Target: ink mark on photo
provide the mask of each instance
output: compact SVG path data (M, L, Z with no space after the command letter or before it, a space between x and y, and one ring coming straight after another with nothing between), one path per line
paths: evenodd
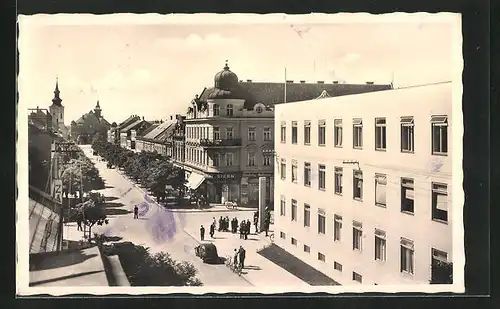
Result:
M132 187L128 189L128 190L121 194L121 197L123 197L129 193L132 189Z
M144 216L148 213L149 209L150 208L148 203L144 202L137 205L136 205L138 208L138 215L140 216Z
M145 198L146 202L154 204L155 202L149 195L145 193L144 196L144 200Z
M163 243L173 239L177 231L176 221L174 216L172 212L167 211L163 210L159 210L149 218L147 226L149 231L150 231L154 241L158 243Z
M433 160L431 163L431 172L435 173L440 172L441 169L444 164L441 160Z

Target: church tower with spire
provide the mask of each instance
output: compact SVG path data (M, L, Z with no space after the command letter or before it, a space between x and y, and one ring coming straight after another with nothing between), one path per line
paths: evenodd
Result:
M99 100L97 100L97 103L95 108L94 109L94 113L99 120L100 120L102 116L101 114L102 110L99 103Z
M63 101L60 97L60 93L58 85L58 79L56 79L56 84L54 92L54 97L52 100L52 105L50 105L49 110L52 116L52 124L53 128L57 131L60 131L62 126L64 126L64 107L61 102Z

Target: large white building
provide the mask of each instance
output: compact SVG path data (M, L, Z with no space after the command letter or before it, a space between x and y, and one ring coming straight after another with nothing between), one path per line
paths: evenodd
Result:
M433 275L431 265L452 260L451 182L452 178L452 146L451 141L452 83L443 83L431 85L276 105L275 116L275 229L275 243L343 285L356 284L381 284L428 283Z

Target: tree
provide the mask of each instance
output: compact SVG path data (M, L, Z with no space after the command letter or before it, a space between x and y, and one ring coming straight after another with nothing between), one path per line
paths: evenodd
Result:
M83 221L82 221L89 229L89 241L91 240L92 228L96 224L100 226L104 224L108 224L108 220L106 215L104 212L104 207L105 199L103 195L99 193L90 193L87 201L84 202L77 205L77 210Z

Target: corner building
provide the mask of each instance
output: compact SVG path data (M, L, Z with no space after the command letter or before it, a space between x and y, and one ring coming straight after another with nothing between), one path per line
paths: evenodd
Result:
M453 146L451 142L452 130L452 83L423 86L276 105L275 120L276 141L275 192L275 243L286 250L343 285L356 284L428 284L434 274L431 266L439 262L452 263L452 156Z
M191 102L185 122L185 150L182 166L186 171L189 189L195 190L199 188L207 193L208 201L214 203L219 203L223 200L236 201L240 204L251 206L258 206L258 177L267 177L267 201L272 204L273 176L273 110L261 103L256 101L254 97L240 85L237 75L231 72L227 64L221 71L215 75L213 88L203 90L202 94Z

